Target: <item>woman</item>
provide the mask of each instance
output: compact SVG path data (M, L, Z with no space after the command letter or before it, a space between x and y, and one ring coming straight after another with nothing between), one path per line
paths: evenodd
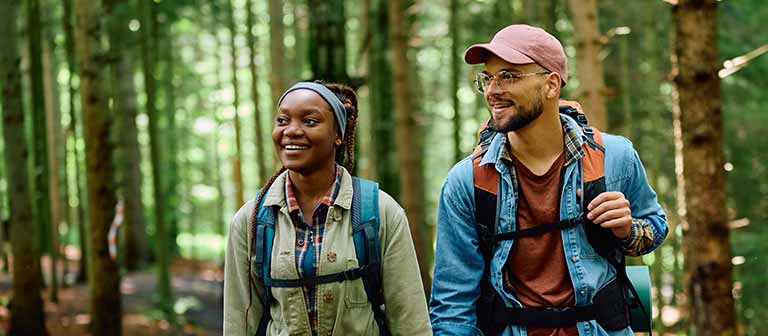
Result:
M224 300L224 335L233 335L432 335L414 249L406 217L401 207L385 192L359 187L375 185L352 178L348 171L353 167L354 137L358 109L356 95L351 88L337 84L300 82L286 91L279 100L272 135L275 150L283 166L260 191L256 200L246 203L232 219L226 254ZM356 229L362 226L359 214L364 203L355 199L379 200L371 207L378 211L378 230L372 235L380 253L365 257L357 243L365 239L360 232L374 232ZM384 308L370 304L371 299L383 304Z

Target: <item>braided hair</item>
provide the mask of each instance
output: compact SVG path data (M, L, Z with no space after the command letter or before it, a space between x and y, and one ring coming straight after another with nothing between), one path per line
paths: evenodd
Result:
M336 95L338 99L342 102L346 111L347 123L341 145L337 149L335 157L335 162L340 165L344 166L348 171L352 171L355 163L354 158L355 132L358 115L358 100L355 91L350 87L342 84L334 83L326 83L317 79L315 83L322 84ZM265 184L260 190L255 204L251 220L251 226L246 226L251 232L255 232L256 226L256 222L260 204L261 204L266 193L278 177L288 169L281 167ZM253 233L249 244L248 261L249 303L245 312L245 325L247 326L248 313L252 305L252 291L255 283L252 272L252 266L253 250L256 245L255 239L257 239ZM269 309L269 307L263 307L263 309Z

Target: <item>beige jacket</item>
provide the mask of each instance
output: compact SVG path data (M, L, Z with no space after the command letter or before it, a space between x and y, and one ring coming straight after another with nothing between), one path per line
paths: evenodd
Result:
M404 211L389 195L380 190L379 195L380 236L385 307L388 325L393 335L432 335L426 303L413 243ZM248 260L247 251L251 250L252 220L255 200L250 200L238 211L231 222L226 252L224 292L224 335L253 335L257 328L264 308L261 302L263 287L256 283L252 292L252 303L246 318L246 309L249 303ZM366 335L375 335L379 334L361 279L318 285L318 309L319 313L318 336ZM334 204L328 211L318 275L330 274L357 267L358 263L351 233L351 207L353 190L350 173L344 170L339 193ZM284 184L287 173L283 173L276 180L265 195L264 206L279 205L271 266L271 277L282 279L298 279L298 274L295 259L295 229L290 219L285 200ZM301 287L295 288L275 288L271 290L274 298L270 307L272 319L267 328L267 335L311 335L307 310ZM255 278L259 271L251 269Z

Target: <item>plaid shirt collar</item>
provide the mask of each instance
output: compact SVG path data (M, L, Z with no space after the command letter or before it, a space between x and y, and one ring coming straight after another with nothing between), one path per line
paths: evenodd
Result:
M571 124L570 118L560 115L563 128L564 138L564 143L566 154L564 166L566 166L584 157L585 153L582 147L583 140L582 139L583 134L578 130L578 126ZM512 156L509 151L508 140L506 136L502 136L502 146L499 155L499 159L509 161L511 164L512 160Z
M315 209L323 204L328 207L332 206L339 192L340 187L343 174L343 170L341 166L337 164L336 167L336 175L335 180L324 196L320 199L319 203L315 205ZM298 201L295 196L293 184L288 174L285 179L285 186L286 204L290 213L301 215L301 213Z

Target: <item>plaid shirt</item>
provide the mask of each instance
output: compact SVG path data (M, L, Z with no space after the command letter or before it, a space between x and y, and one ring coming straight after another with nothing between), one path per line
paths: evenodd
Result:
M632 218L630 234L626 239L622 241L622 247L626 255L635 256L641 255L641 252L653 246L654 238L653 231L650 224L641 219L636 218ZM561 120L563 126L565 153L565 160L564 167L582 158L586 155L583 148L579 144L581 135L565 120ZM519 199L518 191L519 185L516 173L513 165L507 137L502 137L502 147L499 157L508 164L512 182L512 187L515 199ZM561 119L567 117L561 116Z
M294 189L289 174L285 181L285 189L286 201L293 224L296 230L296 242L295 246L296 264L300 278L312 277L317 274L320 261L324 230L328 211L333 204L338 194L343 173L341 166L337 165L335 181L316 206L312 214L312 223L306 223L294 193ZM317 306L318 294L315 286L304 286L303 291L313 335L317 334L318 316Z

